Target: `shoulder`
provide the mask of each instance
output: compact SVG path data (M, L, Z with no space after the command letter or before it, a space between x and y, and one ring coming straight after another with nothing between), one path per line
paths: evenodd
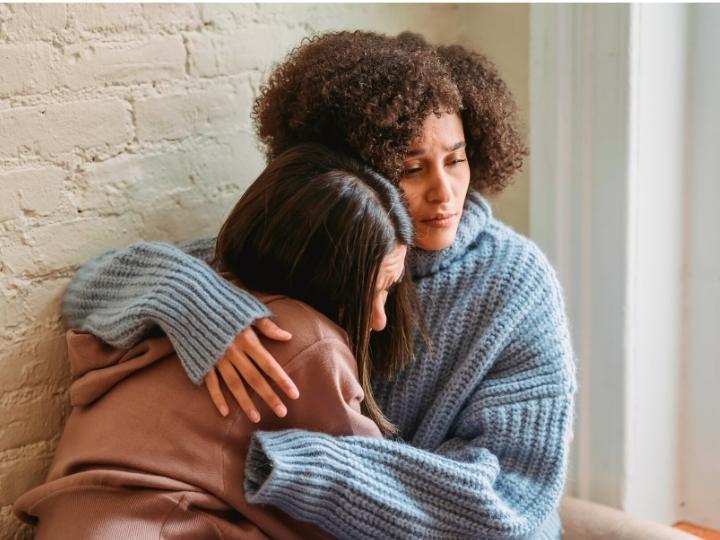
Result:
M570 366L573 356L563 292L555 270L544 253L536 243L497 220L493 220L492 226L488 230L502 255L498 257L498 268L501 268L498 282L504 284L499 289L497 301L493 304L502 306L502 310L498 314L508 325L512 344L509 350L528 352L534 351L543 358L553 357L558 362ZM568 367L568 373L572 372L573 367ZM556 354L548 354L552 351Z
M502 295L527 296L528 302L533 297L539 296L560 298L562 294L556 272L547 257L536 243L497 219L493 216L488 222L475 247L473 260L477 272L475 278L485 286L495 289Z
M326 316L304 302L282 295L261 295L260 298L272 313L274 321L279 325L284 324L287 330L292 333L307 336L314 340L333 338L347 343L347 334L340 326Z
M503 319L510 331L507 351L513 362L520 358L528 359L531 354L547 363L552 363L562 367L564 378L572 385L575 377L574 356L562 288L552 264L538 245L530 239L518 233L500 221L493 219L487 230L497 252L493 260L497 268L496 281L501 283L494 304L502 307L497 316Z
M342 328L323 314L307 304L292 298L280 295L259 295L259 299L265 304L272 314L272 320L281 328L291 333L293 337L289 342L273 342L266 340L265 344L274 347L283 359L275 357L282 364L318 343L322 342L327 346L349 352L350 351L347 334Z

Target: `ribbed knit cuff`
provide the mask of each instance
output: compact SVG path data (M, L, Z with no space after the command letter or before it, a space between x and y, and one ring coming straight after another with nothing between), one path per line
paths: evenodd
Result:
M174 284L172 289L163 291L156 304L161 304L170 309L162 309L160 325L171 339L183 366L191 380L196 384L201 384L205 376L214 366L239 334L259 318L272 316L271 312L256 298L214 273L208 273L205 267L200 266L200 271L194 274L194 282L179 282Z
M248 501L252 503L259 503L259 493L262 489L264 484L273 471L274 466L265 453L262 445L256 437L257 432L251 439L246 459L245 481L244 487Z
M135 246L136 251L148 250L148 259L160 251L163 257L154 258L154 263L161 272L162 279L156 284L149 309L154 311L159 324L171 339L183 366L191 380L196 384L202 383L204 377L223 355L237 335L259 318L270 316L270 311L255 297L224 279L204 261L194 257L174 246L160 243L148 243ZM207 239L187 244L184 248L193 245L200 249L210 250L214 243ZM137 259L139 254L134 254L132 259Z
M69 327L94 334L113 346L130 348L154 325L160 326L169 337L190 379L196 384L200 384L207 373L217 362L239 333L260 318L270 316L269 310L253 296L228 282L205 263L169 244L144 242L100 255L77 272L64 295L63 312Z
M360 507L353 506L356 498L344 481L350 471L343 470L348 464L338 462L328 455L328 449L325 443L337 439L328 435L294 429L275 432L256 432L251 441L246 462L245 493L247 501L252 504L268 504L281 509L299 520L313 523L341 538L357 538L358 529L341 517L353 507L356 514L366 517L366 521L371 521L371 516ZM332 505L325 504L329 498L335 500ZM342 496L338 497L338 491L342 492ZM347 499L344 503L338 499Z
M302 442L302 431L296 430L287 430L275 432L256 432L251 439L246 461L245 480L245 492L247 501L254 504L272 504L276 495L283 499L282 494L297 488L296 480L283 465L290 465L294 462L302 466L308 466L307 458L302 451L307 445ZM288 464L276 462L281 456L295 456L287 458ZM315 464L319 464L320 456L316 456L314 460Z
M246 500L252 504L268 504L281 509L296 519L313 523L339 538L349 539L368 538L367 531L361 531L353 521L359 520L372 530L380 530L373 516L351 485L345 482L351 475L351 464L340 462L330 449L337 437L294 429L275 432L256 432L251 440L247 456L244 485Z

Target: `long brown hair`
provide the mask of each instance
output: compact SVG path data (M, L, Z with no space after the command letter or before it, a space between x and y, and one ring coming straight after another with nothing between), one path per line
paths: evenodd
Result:
M361 162L317 144L305 144L292 147L273 159L240 199L223 225L217 239L215 258L220 270L231 274L247 288L262 292L283 294L312 306L346 331L351 349L356 357L361 384L364 392L363 412L377 423L383 433L394 434L396 429L380 410L374 399L370 382L374 374L389 379L412 359L412 340L418 323L415 293L409 273L389 292L386 304L387 324L386 331L371 333L370 322L378 272L382 260L398 245L411 246L413 235L412 221L397 189L391 182Z

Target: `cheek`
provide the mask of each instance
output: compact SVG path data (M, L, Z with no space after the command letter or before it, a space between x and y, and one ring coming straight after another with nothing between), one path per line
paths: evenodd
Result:
M408 182L400 182L399 187L400 187L407 202L408 208L412 217L414 218L417 212L418 206L421 206L422 191L417 184Z
M468 161L465 164L464 185L464 193L468 193L467 192L469 188L471 177L471 172Z
M464 201L468 192L469 188L469 179L468 179L463 182L459 183L456 193L457 198L461 201Z
M462 164L463 166L457 170L455 177L456 178L455 185L455 189L456 193L464 195L468 190L470 181L471 174L469 164L467 161Z

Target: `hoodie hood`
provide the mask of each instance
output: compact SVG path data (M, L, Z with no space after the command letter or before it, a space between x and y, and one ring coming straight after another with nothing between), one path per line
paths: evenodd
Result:
M73 406L84 406L92 403L107 393L118 383L140 370L166 357L176 354L168 337L162 336L145 339L131 349L119 349L108 344L91 334L69 330L66 335L71 373L75 379L70 388L70 398Z

